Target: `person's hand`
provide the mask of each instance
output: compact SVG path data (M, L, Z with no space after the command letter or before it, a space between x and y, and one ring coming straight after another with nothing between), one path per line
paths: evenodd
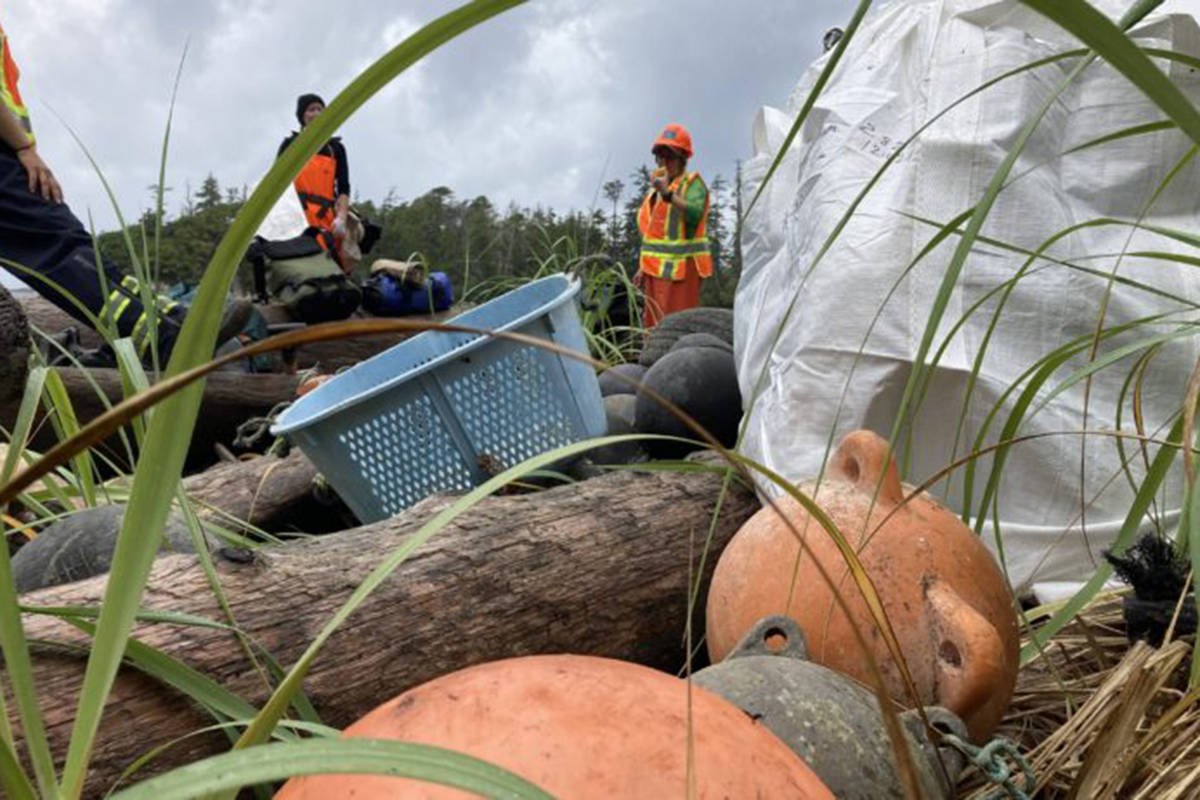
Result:
M653 178L652 183L653 187L661 194L665 194L668 186L667 180L665 176L657 176Z
M45 201L60 204L63 200L62 190L60 186L49 167L40 156L35 146L30 145L15 152L19 161L26 170L28 177L28 187L31 193L39 194Z
M639 269L635 274L632 280L634 287L638 289L644 289L645 281L645 273Z

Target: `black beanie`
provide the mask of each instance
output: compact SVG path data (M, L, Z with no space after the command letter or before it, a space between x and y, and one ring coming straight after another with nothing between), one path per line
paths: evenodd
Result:
M304 123L303 116L305 111L311 103L318 102L323 106L327 105L319 95L310 93L301 95L297 101L296 116L302 127Z

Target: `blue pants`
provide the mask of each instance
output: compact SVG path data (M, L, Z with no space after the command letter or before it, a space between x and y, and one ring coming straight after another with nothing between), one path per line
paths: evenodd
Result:
M118 335L129 336L144 310L137 295L120 287L121 276L115 266L106 260L100 262L105 274L105 287L101 285L95 252L90 234L65 204L56 205L29 191L27 174L11 149L0 143L0 265L71 316L90 327L93 323L76 306L48 283L37 279L42 275L80 302L96 317L100 317L107 298L104 291L121 291L122 311L117 320ZM33 271L33 275L6 262L14 262Z

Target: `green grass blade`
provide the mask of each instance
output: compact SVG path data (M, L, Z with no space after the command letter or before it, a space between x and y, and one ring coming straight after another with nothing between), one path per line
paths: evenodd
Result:
M231 625L214 621L207 618L182 612L151 610L140 610L134 615L137 621L144 622L208 628L232 631ZM99 615L99 609L87 606L31 606L22 604L21 612L57 617L66 621L96 619Z
M1159 487L1164 481L1179 449L1184 421L1181 415L1169 433L1167 443L1161 446L1136 495L1120 531L1110 550L1114 554L1121 554L1134 542L1142 520ZM1060 607L1046 623L1036 629L1031 640L1021 649L1021 664L1028 663L1049 640L1078 614L1099 592L1112 573L1112 568L1107 561L1102 561L1089 581Z
M181 483L177 492L178 503L188 529L192 544L204 571L206 579L217 603L253 669L258 673L267 692L272 691L271 678L268 669L261 664L252 642L242 631L234 615L232 607L222 587L200 523ZM293 704L304 718L311 722L321 723L312 704L299 692ZM244 716L254 716L255 710Z
M561 459L572 457L595 447L648 438L644 435L631 434L598 438L563 446L531 458L491 478L467 493L431 518L384 559L359 585L343 605L322 628L265 705L259 715L238 741L237 750L264 742L300 687L313 661L327 640L345 620L369 597L371 593L413 553L458 516L512 481Z
M919 405L927 389L936 364L925 362L932 342L966 260L973 248L983 225L1020 155L1047 112L1058 101L1062 94L1092 62L1095 57L1088 57L1076 66L1054 89L1040 107L1023 126L1012 147L995 171L965 228L943 276L942 282L932 304L929 319L913 362L913 368L901 399L889 440L895 444L905 427L909 411ZM1140 3L1122 18L1122 27L1130 27L1159 4L1161 0ZM900 464L904 464L911 449L906 437ZM1117 29L1121 39L1125 38ZM1138 55L1145 59L1139 50Z
M113 343L113 348L122 380L124 396L127 397L149 388L150 383L132 341L128 338L122 338ZM144 443L146 429L152 410L147 411L131 420L129 424L133 431L135 441L140 449Z
M1069 357L1080 351L1077 347L1062 348L1046 361L1026 387L1015 404L999 437L1002 442L1015 438L1025 418L1036 413L1055 397L1099 371L1132 355L1149 349L1157 345L1177 339L1193 337L1196 332L1194 327L1190 327L1142 339L1112 351L1073 372L1047 393L1044 393L1044 385L1051 375L1061 367ZM997 450L987 484L980 502L975 528L977 533L981 532L992 499L998 492L1005 462L1009 448L1005 446ZM1034 400L1040 398L1040 403L1030 411ZM1089 347L1093 337L1088 336Z
M1179 534L1186 546L1193 577L1193 603L1200 612L1200 594L1194 590L1195 576L1200 574L1197 570L1200 565L1200 481L1193 480L1186 493L1186 502L1180 525ZM1193 642L1193 655L1189 673L1189 689L1195 689L1200 682L1200 661L1197 657L1200 653L1200 638ZM1183 458L1192 458L1191 454L1186 454Z
M125 658L132 667L190 697L213 714L219 723L228 719L244 719L253 717L258 711L255 707L217 682L174 657L160 650L131 637L127 641ZM95 635L96 625L78 618L63 617L68 623L91 636Z
M849 44L871 5L871 0L860 0L840 39L834 49L797 115L792 127L787 134L758 189L743 213L742 221L746 220L774 174L785 158L792 143L802 127L822 90L835 70Z
M13 473L28 440L33 420L39 404L48 371L47 367L38 366L29 370L22 398L12 432L9 438L9 446L0 470L0 485L7 483Z
M962 232L957 246L943 275L942 282L930 308L929 318L916 354L913 358L913 366L896 413L889 439L895 445L905 427L910 409L920 401L935 365L926 361L934 338L967 258L973 249L981 228L1021 153L1046 114L1063 92L1090 63L1090 59L1086 59L1072 70L1058 85L1035 114L1023 126L1014 144L994 173ZM903 477L906 457L898 460ZM912 450L907 444L901 449L905 455Z
M61 377L57 371L51 370L45 375L45 394L47 410L60 441L64 441L76 435L81 429L71 401ZM84 451L73 457L73 468L74 478L84 500L89 507L96 505L94 466L88 451Z
M37 800L33 786L24 772L10 744L6 742L0 745L0 785L4 788L6 797L12 800Z
M132 625L182 469L188 443L198 412L203 389L202 380L169 397L152 417L114 554L92 652L88 660L63 774L62 787L68 799L81 795L96 731ZM207 361L211 355L224 302L243 253L275 201L306 162L355 110L414 62L456 36L518 3L522 0L477 0L445 15L423 27L358 76L276 160L220 242L198 290L173 351L166 375L170 378Z
M1165 120L1128 127L1088 141L1064 151L1063 156L1073 154L1108 143L1119 140L1177 128L1176 124L1170 120Z
M214 732L222 731L227 732L245 726L249 720L240 719L210 725L176 738L145 753L130 763L110 788L105 798L111 797L131 776L172 748L186 741ZM309 733L318 737L336 739L340 737L341 731L326 726L294 721L282 721L281 725L300 732Z
M202 797L218 792L232 792L245 786L305 775L366 773L409 778L453 787L488 798L510 798L514 800L553 800L552 796L515 774L472 757L430 746L382 739L349 738L345 739L314 739L291 743L275 743L241 751L233 751L196 762L143 782L114 796L114 800L182 800Z
M164 213L164 203L167 160L174 113L177 101L179 87L190 44L190 41L185 41L175 76L163 138L157 182L155 186L155 226L153 238L154 246L153 257L149 259L151 279L151 285L158 285L161 273L160 250ZM154 357L157 364L157 343L154 342Z
M26 746L31 759L38 788L43 798L55 798L59 797L54 766L37 696L32 662L22 623L7 540L0 542L0 643L7 675L19 713Z
M1138 3L1125 15L1120 26L1113 23L1099 11L1082 0L1021 0L1026 4L1074 35L1132 82L1194 141L1200 144L1200 114L1184 94L1122 31L1161 4L1161 0L1155 2L1144 0Z
M893 164L925 131L958 106L995 85L1029 71L1066 59L1086 55L1087 50L1071 50L1030 62L994 77L961 96L935 114L918 128L892 152L850 203L823 243L805 273L776 331L770 350L774 351L785 327L791 318L808 277L814 272L868 194ZM754 406L765 384L768 362L765 360L747 404L738 435L739 443L744 435ZM825 465L832 450L836 424L831 429L821 466L817 476L818 486L823 476ZM847 380L838 412L838 417L850 384ZM924 255L924 250L907 269L911 270ZM876 318L882 315L883 307L876 310ZM968 216L975 209L970 209L963 216ZM866 346L866 336L860 350ZM861 357L856 355L855 366Z
M976 241L1025 256L1034 256L1050 265L1057 265L1095 277L1108 279L1112 274L1108 271L1087 267L1074 261L1059 258L1022 247L1003 240L981 235ZM1200 304L1187 297L1173 294L1161 288L1119 275L1114 277L1118 283L1145 293L1195 308L1200 310ZM1153 251L1134 251L1126 254L1127 256L1171 261L1200 267L1200 259L1176 253ZM1106 224L1139 227L1126 220L1102 218L1092 220L1090 224ZM910 219L938 229L944 227L942 223L919 216L905 213ZM1109 258L1120 254L1113 253L1095 257ZM1085 260L1093 257L1084 255L1080 260ZM954 233L958 235L962 232L955 229Z

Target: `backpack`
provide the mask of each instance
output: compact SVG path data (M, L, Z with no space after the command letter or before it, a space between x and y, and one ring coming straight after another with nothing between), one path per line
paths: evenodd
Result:
M356 311L362 300L362 290L342 272L334 258L311 236L302 235L289 240L275 241L255 238L246 255L255 267L255 289L260 298L272 300L282 305L293 318L310 324L345 319Z
M388 271L376 271L363 286L363 309L376 316L401 316L446 311L453 303L453 290L448 276L443 272L432 272L428 279L416 284L400 278Z

